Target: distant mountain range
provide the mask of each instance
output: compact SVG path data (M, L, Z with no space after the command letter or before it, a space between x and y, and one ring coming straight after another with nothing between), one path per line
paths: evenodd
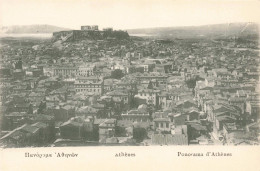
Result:
M129 29L127 30L130 35L138 36L142 37L143 36L150 36L160 38L200 38L207 37L212 38L210 37L217 38L235 36L247 36L249 35L253 37L259 37L259 26L255 23L230 23L228 24L220 24L210 25L196 26L174 27L163 27L151 28ZM6 26L0 27L0 33L11 34L22 34L51 33L59 31L67 30L71 30L71 29L59 27L51 25L22 25L20 26Z
M0 27L0 33L9 34L28 34L47 33L51 33L59 31L67 30L71 30L71 29L59 27L51 25L19 25L15 26L4 26Z
M166 38L191 38L198 37L196 38L203 37L215 37L213 38L219 37L219 38L223 37L238 36L238 37L242 36L246 36L250 35L258 37L259 33L259 26L255 23L229 23L227 24L218 24L210 25L196 26L174 27L165 27L151 28L131 29L127 30L130 35L142 35L155 37Z

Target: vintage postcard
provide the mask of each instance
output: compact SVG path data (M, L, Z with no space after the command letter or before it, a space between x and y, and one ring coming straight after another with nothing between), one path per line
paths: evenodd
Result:
M108 0L0 0L0 171L60 170L64 171L81 170L215 170L249 170L260 171L260 67L260 46L259 41L260 25L260 0L240 0Z

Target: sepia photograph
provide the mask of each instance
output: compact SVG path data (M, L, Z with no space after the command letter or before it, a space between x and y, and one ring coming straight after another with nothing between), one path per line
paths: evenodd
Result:
M14 151L23 150L21 160L28 158L41 158L56 157L77 158L81 150L86 151L111 148L118 151L113 156L134 158L138 156L135 151L125 151L133 146L139 149L147 149L151 152L171 146L175 149L174 156L181 157L201 157L205 156L232 157L232 152L226 151L188 152L182 149L216 148L222 145L226 149L236 146L249 148L259 146L260 142L260 48L259 41L260 1L228 1L200 0L196 1L164 0L121 0L0 0L0 147L3 151L8 150ZM69 154L51 150L60 149L76 149L77 153L71 150ZM41 152L34 151L40 147ZM44 149L51 151L44 153ZM3 170L9 170L6 166ZM163 155L161 150L158 154Z

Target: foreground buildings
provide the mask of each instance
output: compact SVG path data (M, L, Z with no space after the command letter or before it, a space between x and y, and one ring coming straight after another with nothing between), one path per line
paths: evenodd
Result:
M97 26L82 26L81 30L67 31L55 33L52 41L38 42L33 45L24 44L16 45L6 41L1 48L0 86L1 120L1 145L5 147L48 146L126 145L253 145L258 145L260 133L259 66L259 52L258 43L252 39L250 44L245 41L236 41L231 38L213 41L206 39L196 41L188 39L168 41L130 38L125 31L114 31L110 27L100 32Z

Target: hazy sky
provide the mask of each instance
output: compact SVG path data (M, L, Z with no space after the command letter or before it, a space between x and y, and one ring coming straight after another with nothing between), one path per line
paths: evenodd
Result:
M113 27L117 29L142 28L151 27L183 26L211 24L233 22L258 22L260 19L260 1L242 1L234 0L230 1L218 0L206 0L208 1L196 0L185 1L181 0L0 0L0 24L6 26L11 25L47 24L70 28L79 29L81 25L98 25L101 27Z

